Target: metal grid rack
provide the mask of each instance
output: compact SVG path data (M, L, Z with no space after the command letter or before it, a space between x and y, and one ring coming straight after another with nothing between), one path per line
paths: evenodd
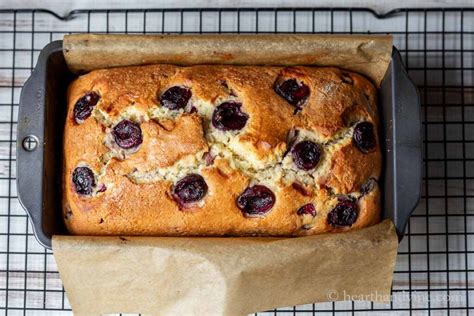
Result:
M41 48L52 40L61 39L64 34L82 32L129 33L206 33L231 32L246 33L271 32L381 34L394 34L394 42L402 54L406 67L421 91L424 135L424 180L422 200L410 220L399 250L393 286L393 298L389 304L354 301L314 304L276 309L260 315L314 315L379 314L383 311L401 315L423 314L444 315L466 315L474 306L474 170L474 60L474 11L466 9L426 9L396 10L384 15L377 15L372 10L357 9L203 9L74 11L65 18L44 10L0 10L0 314L15 315L71 315L70 308L51 252L43 249L35 240L26 216L17 199L15 145L19 93L24 82L31 73Z

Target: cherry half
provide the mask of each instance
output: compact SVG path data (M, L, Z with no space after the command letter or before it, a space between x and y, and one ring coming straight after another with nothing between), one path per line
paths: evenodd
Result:
M79 124L84 122L91 114L94 108L100 99L99 93L92 91L87 93L78 100L75 104L73 111L75 122Z
M304 205L298 209L297 214L300 215L310 215L314 217L315 217L317 213L316 210L315 206L311 203L307 203L309 204Z
M128 149L136 147L140 145L143 141L142 132L139 124L129 120L122 120L113 128L112 133L114 139L118 146L124 149Z
M75 189L78 194L85 195L90 195L92 192L94 187L96 186L94 173L90 168L82 166L84 167L77 167L73 172L72 179Z
M293 160L297 167L300 169L308 171L316 167L320 160L322 152L322 147L318 144L311 141L302 141L293 146L291 152Z
M175 200L182 206L202 200L207 193L208 187L204 179L201 175L197 174L189 174L183 178L178 181L173 187L172 194Z
M178 86L173 86L167 90L161 95L160 102L162 106L167 108L171 110L178 110L184 108L187 104L192 95L192 93L190 89Z
M270 189L265 186L261 185L254 185L246 188L242 194L237 198L237 205L239 209L243 212L244 216L252 217L253 216L261 216L267 214L273 206L275 202L275 195Z
M376 142L373 123L368 122L361 122L356 125L354 129L353 136L353 140L357 147L361 152L366 154L373 150L376 144Z
M245 113L241 111L242 103L232 102L225 102L216 107L213 113L212 118L212 123L214 127L220 130L225 131L230 131L241 130L245 126L249 116Z
M350 226L356 221L358 214L358 209L357 204L352 200L348 199L339 202L329 213L327 218L327 222L334 227L341 227Z
M310 94L310 90L308 86L303 83L298 82L296 79L288 79L288 80L275 84L274 89L277 94L278 94L294 106L298 108L302 107L308 98Z
M360 190L361 196L363 196L369 194L374 188L377 182L377 180L373 178L371 178L364 184L363 184Z

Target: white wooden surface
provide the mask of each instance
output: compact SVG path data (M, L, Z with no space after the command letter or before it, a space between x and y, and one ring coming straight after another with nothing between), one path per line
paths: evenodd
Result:
M395 292L392 305L374 304L374 308L399 308L393 315L407 315L405 308L415 308L414 314L424 315L426 306L434 307L433 315L446 315L446 298L451 297L450 307L464 307L469 296L469 306L474 307L474 204L472 198L467 198L465 209L462 196L466 194L474 197L473 169L474 143L461 144L462 134L461 113L465 112L464 139L474 141L474 80L473 33L462 36L464 52L460 54L461 38L460 34L445 34L433 33L426 36L426 48L424 30L436 32L443 28L442 16L438 13L427 14L426 20L422 12L409 14L408 29L412 35L405 34L407 16L403 14L379 21L367 13L353 13L352 30L356 32L395 32L395 42L407 61L406 49L410 50L408 61L411 76L419 85L425 85L424 65L428 66L426 85L431 87L421 90L423 100L427 103L427 121L432 122L448 121L450 124L428 124L426 138L430 141L443 141L443 127L450 142L445 153L443 143L429 143L426 147L426 157L442 159L428 162L428 185L424 187L424 192L441 198L422 199L410 222L406 236L401 244L397 264L394 285ZM22 308L31 308L26 315L70 315L54 309L70 308L61 290L61 284L52 255L36 243L24 213L16 198L15 182L4 178L15 178L15 161L9 162L9 158L15 159L15 145L8 141L15 138L16 124L11 125L10 120L17 121L19 89L29 75L41 48L51 40L60 39L67 32L125 32L125 13L110 13L107 26L105 13L91 14L89 24L87 14L81 14L71 21L61 21L41 12L34 15L34 35L32 13L0 14L0 316L8 298L8 315L24 314ZM162 30L162 14L150 12L146 17L145 31L149 32L180 31L180 14L168 14ZM372 308L371 304L364 302L342 302L315 305L318 310L340 311L339 316L350 310ZM127 30L131 32L143 32L144 16L140 13L129 13L127 17ZM304 32L312 30L312 17L309 11L296 14L296 31ZM281 12L278 17L278 31L293 32L293 13ZM335 13L334 32L349 32L350 20L346 13ZM259 16L259 31L274 31L274 13L262 12ZM460 13L446 13L444 25L448 30L459 31L461 26ZM242 30L255 31L255 12L242 12L240 21ZM217 14L203 13L203 31L218 31ZM184 15L184 31L196 30L200 24L198 12ZM327 31L331 29L330 16L326 13L316 13L316 30ZM222 30L236 30L236 12L223 14ZM474 32L474 13L464 13L463 28L466 32ZM466 315L463 309L452 309L451 315ZM296 310L312 310L310 305L297 307ZM464 182L456 177L463 177L463 168L468 178ZM19 32L13 41L13 28ZM461 58L466 70L460 71ZM412 289L411 295L399 291ZM448 86L441 94L443 81ZM462 197L443 198L445 194ZM457 159L444 162L444 158ZM448 295L447 286L453 290ZM462 161L463 154L468 160ZM441 105L446 104L444 112ZM425 291L428 286L432 292Z
M314 7L334 7L371 8L378 13L382 14L391 10L402 7L406 8L433 7L442 8L457 7L474 7L474 2L469 0L426 0L406 1L402 3L397 0L341 0L337 1L325 0L313 1L315 0L204 0L141 0L137 1L117 0L100 1L90 0L71 1L59 0L40 1L22 0L4 0L0 7L11 8L36 8L49 9L60 15L65 15L69 12L76 9L104 9L108 8L123 9L130 9L139 8L143 9L156 8L253 8L258 7L265 8L282 7L293 8L297 7L301 8L305 7L309 8Z

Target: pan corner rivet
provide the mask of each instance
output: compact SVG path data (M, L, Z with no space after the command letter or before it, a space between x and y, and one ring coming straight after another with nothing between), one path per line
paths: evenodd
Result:
M39 142L38 138L34 135L28 135L23 139L22 144L23 148L27 151L31 152L37 149Z

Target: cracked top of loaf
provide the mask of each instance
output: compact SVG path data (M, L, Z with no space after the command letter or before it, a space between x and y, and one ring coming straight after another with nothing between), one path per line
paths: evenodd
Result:
M165 65L151 65L93 71L76 79L68 89L68 108L64 137L63 214L67 229L73 234L91 235L222 236L295 236L354 229L378 223L380 217L380 193L378 182L381 170L381 152L379 143L376 90L364 76L335 68L234 66L205 65L188 67Z

